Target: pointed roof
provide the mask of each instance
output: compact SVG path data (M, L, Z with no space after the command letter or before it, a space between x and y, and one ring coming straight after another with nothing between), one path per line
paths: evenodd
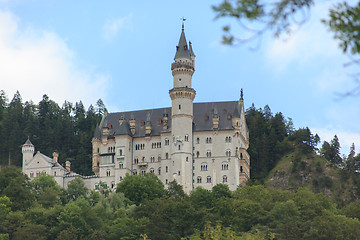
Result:
M97 123L94 133L94 138L96 139L100 139L101 137L101 133L99 128L99 124Z
M232 117L236 118L240 118L240 114L238 109L238 105L236 105L234 111L232 115Z
M190 40L189 42L189 51L191 56L196 57L194 53L192 48L192 44Z
M182 30L180 37L179 42L176 48L177 48L176 54L174 59L181 58L186 58L191 59L190 54L190 52L187 43L184 31L184 27L183 25Z
M32 143L29 138L28 138L24 144L25 145L30 145L34 146Z
M128 121L125 120L119 127L115 134L116 135L131 135L129 136L133 135L131 133L130 127Z

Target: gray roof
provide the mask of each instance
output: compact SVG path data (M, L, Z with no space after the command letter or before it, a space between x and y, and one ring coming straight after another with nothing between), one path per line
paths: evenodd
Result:
M190 51L189 51L185 35L184 30L183 28L182 30L178 45L176 48L177 48L176 54L174 59L181 58L186 58L191 59L190 55Z
M94 138L99 138L103 134L99 131L105 127L109 126L109 136L122 135L129 135L135 137L145 137L145 127L148 121L151 125L152 130L150 136L158 136L163 132L171 132L171 107L167 108L163 108L133 111L124 112L108 113L106 117L102 121L98 129L98 132L94 134ZM231 117L235 110L241 113L240 105L238 101L230 101L226 102L217 102L195 103L193 105L193 131L213 131L213 123L212 118L216 112L219 117L219 125L217 130L233 130ZM132 117L136 120L135 129L135 133L133 136L130 130L129 121ZM163 130L164 115L167 115L168 119L168 128ZM121 125L119 123L119 119L124 119Z
M28 138L24 144L25 145L32 145L33 147L33 145L29 138Z
M124 120L121 125L120 125L118 129L115 133L115 135L131 135L129 136L133 135L131 133L130 127L128 121L126 121Z

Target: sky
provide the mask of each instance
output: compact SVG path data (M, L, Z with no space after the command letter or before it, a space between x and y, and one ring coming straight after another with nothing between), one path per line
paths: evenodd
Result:
M256 41L230 47L221 44L222 26L232 24L238 36L243 36L241 30L229 19L216 20L211 5L222 1L189 0L177 1L127 1L109 0L105 1L85 0L70 1L40 0L0 0L0 89L5 91L10 101L18 89L23 100L38 103L45 93L61 106L66 100L74 103L81 100L87 108L101 98L110 112L126 111L166 107L172 106L168 92L172 87L171 66L181 31L181 18L185 16L185 31L187 40L191 41L196 57L195 72L193 76L193 87L197 93L194 102L233 101L240 98L240 89L244 88L244 99L246 109L253 104L258 108L269 105L273 113L282 112L284 116L292 118L295 128L309 127L314 134L318 133L322 141L330 141L336 133L339 138L343 154L348 155L351 143L355 142L356 152L360 151L360 97L339 98L335 93L343 93L355 87L355 82L351 75L359 71L356 67L343 67L351 59L342 53L332 35L319 20L327 17L329 8L337 1L318 1L312 10L307 22L299 28L290 36L275 38L268 33Z

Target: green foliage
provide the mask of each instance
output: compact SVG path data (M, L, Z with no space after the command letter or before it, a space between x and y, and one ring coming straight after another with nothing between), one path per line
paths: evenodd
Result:
M216 13L216 18L221 18L228 17L235 20L241 28L251 34L248 38L242 38L236 37L231 33L229 24L223 27L224 34L223 39L225 44L233 44L239 42L244 42L255 38L263 34L267 31L270 31L277 37L284 33L289 34L293 25L302 24L307 19L304 15L303 19L294 20L294 16L297 16L299 12L303 14L309 11L314 2L313 0L280 0L269 3L270 2L259 0L225 0L217 5L211 6Z
M21 169L13 166L8 166L10 167L5 167L1 169L0 174L0 196L7 196L11 200L12 204L11 206L12 210L24 210L28 208L33 204L34 196L31 190L29 180L27 176L21 172Z
M69 159L72 163L72 170L84 175L92 175L91 166L91 142L96 124L101 118L103 112L107 109L101 100L97 101L100 104L96 110L91 104L86 112L81 101L76 103L74 108L72 103L65 101L61 108L45 94L41 100L37 105L30 101L23 103L20 93L17 91L9 104L4 91L0 91L0 135L1 139L6 139L0 146L0 165L6 165L9 161L9 157L11 165L21 166L22 159L20 146L24 143L28 136L34 145L43 153L49 156L55 151L59 153L59 163L63 164Z
M330 20L323 20L324 23L328 25L329 29L334 32L334 38L340 41L339 47L340 46L344 53L359 54L360 52L360 41L358 33L358 30L360 26L360 1L354 6L350 6L345 0L344 2L338 3L331 9L329 14Z
M83 180L80 178L75 178L75 179L69 182L67 190L65 192L66 197L68 201L73 200L75 200L81 197L85 198L86 197L89 190L88 189L85 185Z
M149 200L162 197L166 194L163 183L152 173L147 173L143 175L128 175L117 185L116 192L121 192L129 199L135 204L138 205L145 199L149 199Z
M55 180L53 176L48 175L43 173L31 181L31 185L33 186L33 190L35 194L35 198L37 199L38 203L44 206L45 207L51 207L55 205L56 204L60 204L60 197L61 191L60 187Z

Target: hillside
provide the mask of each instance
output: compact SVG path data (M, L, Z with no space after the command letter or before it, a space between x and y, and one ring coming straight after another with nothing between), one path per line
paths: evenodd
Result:
M281 159L271 171L265 180L265 186L271 189L280 189L294 191L300 187L305 187L315 193L321 192L327 195L340 205L346 204L359 199L360 195L360 189L359 185L360 181L360 174L356 173L352 173L346 170L340 168L326 159L314 153L308 153L304 154L299 151L295 150L283 156Z

